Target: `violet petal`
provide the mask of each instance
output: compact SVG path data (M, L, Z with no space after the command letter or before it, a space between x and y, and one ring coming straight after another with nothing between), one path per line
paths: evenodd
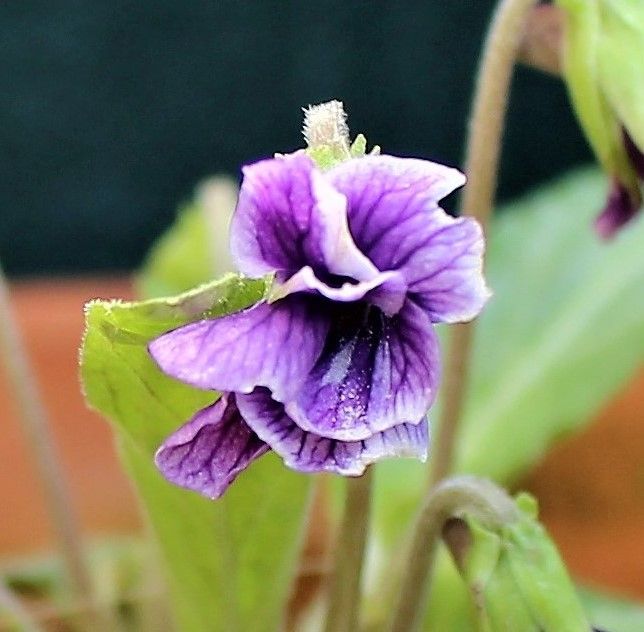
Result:
M329 172L330 181L347 197L350 229L359 248L382 270L398 270L402 273L411 293L418 294L417 300L429 313L434 322L457 322L469 320L478 314L489 296L482 273L483 236L479 224L470 218L452 218L437 205L440 199L466 182L464 176L457 170L423 160L378 156L343 163Z
M348 229L347 221L346 198L333 187L305 153L298 152L291 155L258 162L243 168L244 177L238 203L231 225L231 252L241 272L253 277L259 277L275 271L295 272L307 265L318 271L351 277L357 280L371 280L379 271L357 248Z
M478 315L491 295L483 275L484 239L480 225L474 219L462 217L456 219L442 212L435 214L417 230L418 242L410 251L404 263L409 290L417 301L428 313L433 322L452 323L470 321Z
M281 456L287 466L301 472L332 472L343 475L357 476L363 473L367 465L388 457L413 457L423 461L427 458L428 440L428 427L425 419L415 424L399 424L383 432L377 433L362 441L345 442L318 436L312 433L303 431L286 413L283 405L271 399L270 394L264 389L258 389L251 394L238 396L238 403L241 412L247 422L253 429L275 452Z
M641 203L633 199L632 195L629 190L618 181L614 180L604 208L595 220L595 228L600 237L607 239L612 238L618 231L623 226L631 220L639 211Z
M407 286L401 274L393 271L378 273L372 280L353 283L345 282L338 287L333 287L319 280L309 266L306 266L283 283L275 282L268 301L275 301L295 292L314 292L334 301L341 302L354 302L364 298L371 304L378 306L389 315L397 313L403 306L406 296Z
M252 391L255 386L265 386L271 389L275 398L281 401L294 397L322 351L329 325L329 318L320 310L319 301L312 297L292 296L272 304L260 303L248 309L216 319L195 322L161 335L150 343L149 352L162 370L168 375L198 388L247 393Z
M440 364L438 342L428 315L408 299L401 311L393 317L387 317L378 308L362 305L348 306L334 317L323 352L309 374L296 399L285 402L287 413L302 429L325 437L346 441L357 441L404 422L416 423L423 417L435 398L439 377Z
M157 452L155 458L156 465L165 477L176 485L196 491L205 496L213 499L220 497L237 476L253 461L268 451L269 447L253 432L240 415L233 395L224 395L212 405L199 411L185 424L167 438Z

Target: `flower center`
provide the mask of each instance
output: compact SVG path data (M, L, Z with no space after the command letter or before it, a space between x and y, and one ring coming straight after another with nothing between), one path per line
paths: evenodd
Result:
M347 276L334 274L321 270L314 270L315 276L322 282L328 286L337 289L346 284L356 285L360 282L351 277Z

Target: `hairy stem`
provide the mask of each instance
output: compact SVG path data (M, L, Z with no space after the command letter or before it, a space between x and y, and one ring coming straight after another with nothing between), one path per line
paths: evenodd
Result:
M466 149L465 170L469 181L463 191L460 214L475 217L486 231L493 210L504 123L509 97L511 80L526 22L532 8L538 0L500 0L485 45L475 91ZM449 355L446 363L443 386L444 404L433 455L432 481L436 482L448 474L451 468L458 423L461 416L466 388L474 322L455 326L452 330Z
M11 308L9 288L4 272L0 266L0 350L8 378L19 407L18 412L22 427L34 456L40 481L45 493L45 503L58 539L60 550L76 597L83 602L94 603L91 577L84 558L81 545L81 532L73 510L71 499L50 430L50 422L16 322Z
M468 179L461 202L461 214L475 217L486 231L493 208L505 116L507 110L512 74L528 15L538 0L501 0L498 5L487 36L476 85L466 150L465 169ZM454 449L466 391L474 328L474 323L456 325L452 331L443 384L443 409L432 459L432 468L428 495L432 498L432 486L445 477L452 468ZM413 530L405 572L391 630L395 632L409 632L418 624L427 592L427 581L440 528L434 521L434 516L423 511Z
M347 479L347 492L343 518L336 544L335 561L329 592L328 616L326 621L325 632L353 632L358 629L361 576L369 524L371 500L372 478L372 468L368 468L362 477Z

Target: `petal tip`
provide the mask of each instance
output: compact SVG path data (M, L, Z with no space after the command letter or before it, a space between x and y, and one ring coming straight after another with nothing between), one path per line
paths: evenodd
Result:
M600 238L607 241L615 237L618 232L638 214L641 204L641 200L639 191L633 192L620 182L615 180L609 193L604 208L596 218L594 222L595 231Z

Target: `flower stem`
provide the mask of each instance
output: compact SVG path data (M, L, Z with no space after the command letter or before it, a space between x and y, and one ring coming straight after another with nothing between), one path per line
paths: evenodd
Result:
M494 202L504 123L509 97L512 74L527 18L536 0L500 0L487 36L475 91L466 150L465 169L469 184L464 189L460 213L477 218L486 233ZM432 495L432 486L445 477L452 468L455 444L465 396L474 329L474 323L456 325L452 331L443 384L443 408L432 458L432 466L428 498ZM414 527L402 585L391 628L392 632L406 632L414 629L420 619L439 529L432 515L423 513Z
M328 614L324 632L353 632L358 629L360 597L360 587L363 563L369 525L372 481L373 474L370 467L360 478L347 478L347 492L343 517L336 546L334 567L329 590L329 599Z
M45 502L57 536L61 553L68 572L71 585L76 597L83 602L94 603L94 599L90 572L86 565L81 545L81 532L74 513L70 495L50 430L50 422L39 391L11 306L8 284L3 271L0 266L0 349L8 377L19 406L19 418L35 459L38 474L45 493Z
M486 231L493 210L505 117L509 98L511 80L526 22L532 8L539 0L501 0L498 5L486 41L475 91L466 150L465 167L468 182L463 191L460 214L475 217ZM452 330L449 355L447 359L443 384L444 404L433 456L432 482L436 482L446 476L451 468L458 423L461 416L467 383L469 361L473 336L474 322L455 326Z

